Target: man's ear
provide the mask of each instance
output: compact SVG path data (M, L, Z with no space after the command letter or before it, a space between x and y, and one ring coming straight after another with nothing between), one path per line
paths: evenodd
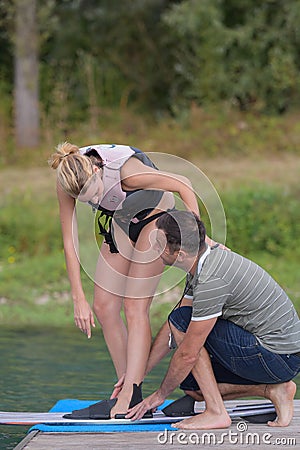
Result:
M99 167L98 167L95 165L93 165L93 172L96 173L100 171Z
M187 255L185 251L181 249L178 252L177 258L176 258L178 262L182 263L186 258Z

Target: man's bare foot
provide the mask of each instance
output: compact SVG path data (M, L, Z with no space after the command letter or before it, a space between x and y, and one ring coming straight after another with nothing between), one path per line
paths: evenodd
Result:
M192 417L176 423L171 426L175 428L190 430L209 429L215 429L228 428L231 424L231 420L226 410L219 414L207 410L202 413Z
M274 422L269 421L268 425L272 427L287 427L290 423L293 417L294 408L293 401L296 391L296 384L292 381L278 384L270 384L266 386L265 393L266 398L270 399L274 405L277 413L277 417Z

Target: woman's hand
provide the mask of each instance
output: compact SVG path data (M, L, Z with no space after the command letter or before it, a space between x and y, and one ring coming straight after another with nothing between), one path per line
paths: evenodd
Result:
M78 302L74 302L74 318L76 326L84 333L85 333L90 340L91 337L91 327L95 327L95 323L93 313L91 308L88 302L85 299Z
M125 378L125 374L124 373L115 385L114 384L114 389L111 395L110 399L112 399L117 398L123 387L124 382Z

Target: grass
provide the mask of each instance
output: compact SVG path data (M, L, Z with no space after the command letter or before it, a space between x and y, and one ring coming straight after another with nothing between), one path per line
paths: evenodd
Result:
M54 179L46 176L46 169L27 169L30 176L24 177L26 170L19 173L19 169L2 171L1 183L6 180L6 198L2 200L1 227L7 229L6 234L2 233L0 253L0 324L14 326L35 325L73 325L73 310L67 278L60 234L57 204L55 196ZM239 251L260 264L269 271L288 293L300 313L299 251L292 244L299 241L299 234L293 238L293 226L298 227L300 222L294 197L281 198L280 184L278 180L266 183L264 191L259 190L258 203L248 211L255 189L250 187L240 188L237 194L235 188L237 181L232 175L232 187L221 190L226 212L228 228L228 245L233 249ZM180 295L180 288L177 288L154 300L151 311L154 327L156 330ZM93 282L83 273L83 286L88 300L92 301L93 291ZM283 248L277 243L277 230L281 227L284 231L284 243L292 243ZM253 241L251 231L258 223L259 240ZM231 167L238 178L242 176L241 171L235 171L235 161L231 160ZM269 202L270 206L262 222L261 217ZM216 184L223 185L224 179L216 179ZM25 180L21 185L14 183L19 179ZM251 173L252 165L243 166ZM284 188L289 190L293 187L292 183ZM295 203L294 209L289 211L288 207ZM289 221L291 217L295 219L293 225ZM274 216L278 223L274 225ZM266 164L262 158L261 165ZM270 180L273 175L269 172ZM295 165L299 161L295 158Z
M68 326L73 325L73 310L68 281L64 270L58 270L57 265L63 265L63 255L31 258L30 262L25 260L21 263L9 266L1 271L0 324L16 327L40 325L41 326ZM286 255L280 259L267 253L257 253L247 255L267 270L287 292L300 314L300 293L299 270L299 259ZM158 329L180 297L182 285L166 293L154 298L151 310L151 315L154 330ZM93 289L93 284L88 277L82 274L84 291L88 300L92 303Z
M224 207L227 221L227 243L231 248L244 254L259 263L269 271L287 291L300 312L300 284L298 275L300 239L299 183L300 163L299 149L300 133L298 114L294 113L281 117L259 117L220 109L207 111L192 106L190 110L177 119L165 118L158 123L135 115L129 111L122 115L112 111L104 112L97 137L91 133L88 124L83 124L75 129L71 137L48 134L39 151L13 149L10 153L3 151L0 160L0 211L0 323L14 326L39 323L45 325L73 324L73 310L63 256L55 188L55 173L47 167L47 160L57 142L67 139L80 145L96 142L113 142L134 145L144 150L178 155L182 159L168 158L164 169L189 176L194 185L198 183L199 168L208 178L218 194ZM151 311L153 321L156 328L180 294L180 289L175 289L164 296L154 300ZM83 285L88 299L92 301L93 283L83 273Z
M220 104L205 109L192 104L190 109L182 111L178 117L163 116L165 117L146 116L128 109L109 109L101 108L101 115L95 131L95 126L88 122L72 125L68 124L67 129L73 131L59 131L59 127L51 129L47 127L41 131L41 144L38 149L16 149L13 143L12 127L7 125L0 129L0 139L2 143L2 150L0 156L0 168L11 164L23 167L30 167L34 166L43 167L57 143L68 140L79 145L85 145L93 143L118 143L132 145L150 152L163 152L179 156L192 161L202 161L206 167L207 159L220 158L224 160L238 159L242 162L244 158L252 160L263 155L270 155L272 159L282 160L281 158L299 154L300 133L299 116L298 110L281 116L264 116L246 112L240 112L231 108L227 105Z

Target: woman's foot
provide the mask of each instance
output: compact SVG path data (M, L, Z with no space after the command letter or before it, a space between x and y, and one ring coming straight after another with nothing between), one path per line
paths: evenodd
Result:
M123 399L118 398L117 401L117 402L113 408L111 409L110 416L111 418L115 418L116 415L126 415L129 407L130 399L132 397L129 397L129 399L121 398Z
M113 418L117 415L125 416L127 413L129 408L132 408L143 400L142 395L142 381L139 385L135 384L129 389L123 388L118 397L117 402L111 410L110 416Z

